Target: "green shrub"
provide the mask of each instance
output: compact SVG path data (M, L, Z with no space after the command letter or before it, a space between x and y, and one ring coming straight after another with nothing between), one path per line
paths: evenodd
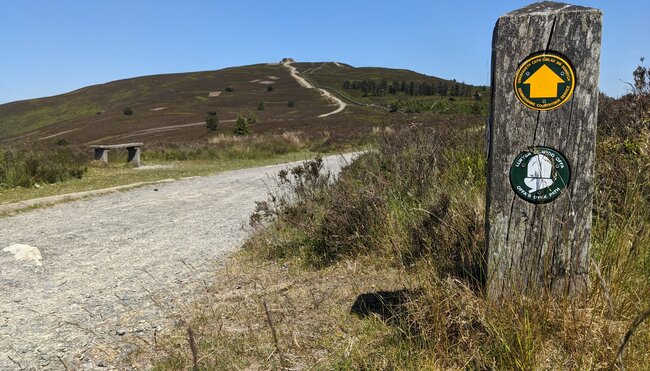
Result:
M268 158L272 156L285 154L302 150L310 143L306 141L302 142L289 135L271 135L259 136L255 135L231 136L220 134L209 139L209 143L199 142L176 144L170 143L150 144L142 154L143 161L157 161L161 160L169 161L204 160L225 160L240 159L244 160Z
M244 136L250 134L249 122L244 116L240 115L237 118L233 132L234 136Z
M261 100L258 104L258 108L256 109L260 110L264 110L265 108L265 104L263 100Z
M472 114L483 115L487 114L488 103L481 100L471 100L465 99L463 100L452 97L447 99L433 98L415 98L395 101L389 104L389 112L402 111L408 113L417 113L430 112L444 114Z
M212 111L208 113L206 117L206 126L208 130L215 131L217 130L218 124L219 123L216 113L216 112Z
M257 116L254 111L249 111L245 116L245 118L249 126L249 127L255 125L257 122Z
M67 148L47 149L8 148L0 150L0 187L6 188L23 187L30 187L38 183L55 183L75 178L79 179L83 177L87 169L85 165L88 158L80 153L75 153L72 149Z
M125 115L129 115L129 116L134 114L134 112L132 108L128 107L126 108L124 108L123 113Z
M295 104L293 100L289 100L287 104L287 107L294 107L294 103Z

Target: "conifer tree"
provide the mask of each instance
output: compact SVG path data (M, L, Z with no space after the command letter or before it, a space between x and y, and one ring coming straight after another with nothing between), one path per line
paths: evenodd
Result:
M236 136L244 136L249 134L250 132L248 121L244 116L240 115L237 118L233 133Z
M206 117L206 128L212 131L216 131L219 123L218 119L216 115L216 112L212 111L208 113Z

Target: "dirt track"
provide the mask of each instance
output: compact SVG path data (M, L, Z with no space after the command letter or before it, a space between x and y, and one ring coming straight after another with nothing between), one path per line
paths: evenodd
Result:
M152 343L156 333L172 325L174 317L204 291L210 281L211 272L223 264L227 255L239 246L248 234L245 227L256 200L265 199L270 175L287 166L286 165L232 171L213 176L147 186L132 191L112 194L36 210L0 219L0 370L19 369L91 369L104 366L122 368L132 352L145 342ZM20 261L1 249L14 244L21 244L37 247L42 255L42 267L32 261ZM335 172L350 159L350 155L325 158L327 167Z
M300 86L310 89L316 89L324 96L329 100L333 102L338 105L337 109L331 112L319 115L318 117L326 117L331 115L336 114L344 110L347 104L337 97L332 94L328 91L324 89L315 87L308 81L299 75L295 67L291 66L290 62L285 62L283 63L290 71L291 76L298 82ZM341 66L337 64L339 67Z

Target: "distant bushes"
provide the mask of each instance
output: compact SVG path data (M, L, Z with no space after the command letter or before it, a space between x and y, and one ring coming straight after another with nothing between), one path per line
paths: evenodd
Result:
M389 111L392 112L400 111L408 113L419 113L428 112L444 114L462 114L483 115L487 114L488 108L488 103L478 100L458 100L450 96L448 99L432 98L418 98L403 100L399 100L395 101L389 105Z
M251 127L257 123L257 115L253 112L249 112L244 115L239 114L234 125L233 134L236 136L243 136L251 134ZM260 101L260 105L263 110L263 101Z
M342 85L343 89L361 90L364 96L374 96L395 95L399 94L413 96L444 96L448 95L455 96L472 96L480 91L483 92L487 91L487 87L482 86L476 87L455 81L456 80L448 81L443 80L435 81L411 80L407 81L403 80L399 81L388 81L384 79L366 79L362 80L345 80Z
M650 205L650 70L641 65L634 71L634 83L630 84L631 92L615 100L602 94L599 98L597 155L598 163L596 167L599 190L597 200L600 204L598 209L599 213L607 214L603 207L616 207L611 211L622 212L621 207L627 207L626 203L631 197L631 186L636 185L640 188L634 190L645 198L646 203Z
M173 144L149 145L147 150L142 153L143 160L185 161L190 160L211 160L240 159L244 160L263 159L268 157L306 150L313 142L303 138L300 133L286 132L281 135L270 135L260 136L256 135L234 136L220 134L209 139L208 143L186 143L181 145Z
M206 118L206 125L207 129L212 131L216 131L218 126L219 121L216 115L216 111L211 111L207 113Z
M134 114L134 112L132 108L128 107L126 107L125 109L124 107L123 114L129 116Z
M54 183L74 178L81 179L87 170L85 163L90 159L80 151L76 152L74 148L67 148L45 149L38 150L23 148L10 148L0 149L0 188L29 187L39 183Z

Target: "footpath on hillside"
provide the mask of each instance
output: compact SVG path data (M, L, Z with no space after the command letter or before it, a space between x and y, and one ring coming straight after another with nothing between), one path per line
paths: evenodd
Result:
M317 89L324 97L338 105L337 109L331 112L319 115L318 117L325 117L336 114L343 111L347 105L346 103L328 91L324 89L315 87L308 81L299 75L296 67L292 66L290 61L284 61L283 63L290 71L291 76L298 82L300 86L309 89Z
M95 367L119 367L140 345L156 342L156 334L172 326L175 318L209 287L212 272L224 264L228 254L240 246L248 235L247 222L257 200L266 199L270 177L289 164L225 172L217 175L144 186L138 189L53 206L2 218L0 225L0 370L19 369L91 369ZM354 155L324 157L325 168L336 174ZM19 261L20 251L27 252Z

